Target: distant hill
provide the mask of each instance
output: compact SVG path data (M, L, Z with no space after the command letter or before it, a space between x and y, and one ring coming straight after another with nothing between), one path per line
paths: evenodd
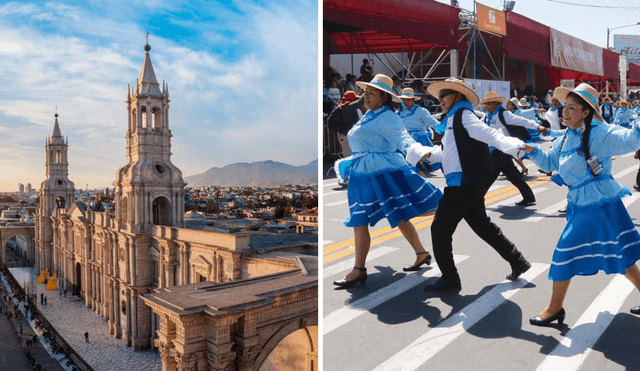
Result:
M271 186L289 184L318 184L318 159L306 165L300 166L294 166L269 160L268 161L249 163L238 163L227 165L221 168L215 167L208 170L204 173L185 177L184 180L188 183L188 187L215 186Z

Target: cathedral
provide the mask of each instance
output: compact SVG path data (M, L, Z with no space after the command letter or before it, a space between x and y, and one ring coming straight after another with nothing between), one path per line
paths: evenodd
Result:
M40 186L40 207L35 219L35 265L38 272L46 269L59 277L57 286L81 297L84 303L107 322L110 334L121 339L134 350L159 349L165 370L256 369L276 347L273 339L281 339L296 330L305 329L309 345L301 362L310 370L316 369L317 351L317 257L310 260L309 245L285 252L254 252L249 245L250 236L245 233L219 233L186 228L184 206L184 182L181 171L171 163L171 134L169 118L169 85L158 83L149 54L151 48L147 43L140 76L135 86L127 88L126 164L117 171L114 183L114 210L98 212L75 200L75 186L68 176L68 141L63 137L56 112L53 133L46 141L46 178ZM196 320L184 318L184 309L193 303L192 295L209 290L239 297L247 290L263 290L263 297L272 297L272 286L277 280L281 286L276 299L259 302L252 300L224 312L224 320L217 320L223 313L204 309L219 306L220 295L202 296L202 302L189 310ZM178 292L190 300L179 305ZM188 336L192 331L201 337Z

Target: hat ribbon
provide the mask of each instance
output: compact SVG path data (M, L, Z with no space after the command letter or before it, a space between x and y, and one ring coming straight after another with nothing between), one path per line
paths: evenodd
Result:
M376 81L374 81L369 83L369 84L376 85L378 85L392 91L393 89L388 85L382 82Z
M590 99L592 103L596 106L597 106L597 102L595 98L589 93L586 91L578 91L575 93L580 93L578 94L586 96L586 98Z
M505 110L504 109L501 105L498 105L494 110L494 111L488 114L487 119L487 124L490 125L491 121L496 114L501 110Z
M470 102L466 101L460 101L457 103L452 107L444 118L442 118L441 123L437 125L435 129L438 134L442 134L445 131L449 117L452 117L457 111L458 110L462 108L467 108L472 111L473 111L473 107Z

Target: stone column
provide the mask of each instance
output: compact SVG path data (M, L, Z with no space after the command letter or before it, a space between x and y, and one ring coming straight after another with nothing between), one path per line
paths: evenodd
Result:
M162 371L177 371L176 368L175 354L173 354L173 341L176 337L176 325L172 322L168 316L162 313L157 313L160 324L159 322L158 338L154 340L154 345L158 347L162 363Z
M233 326L234 320L230 318L215 321L214 328L208 330L208 345L206 353L206 359L209 365L209 371L227 371L236 357L236 353L233 349L234 343L231 339L231 327Z
M236 343L237 361L237 371L249 371L254 369L253 364L257 355L260 351L261 347L259 343L259 336L257 335L256 324L258 317L257 313L250 315L245 315L239 319L236 328L237 330L234 336L234 339Z

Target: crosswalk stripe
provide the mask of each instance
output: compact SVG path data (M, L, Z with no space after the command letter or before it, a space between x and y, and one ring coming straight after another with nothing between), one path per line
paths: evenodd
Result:
M491 207L486 207L487 212L488 211L494 211L502 207L507 206L511 206L522 199L522 197L519 192L518 192L516 196L505 199L502 200L497 203L491 205ZM544 187L537 187L539 188L534 188L532 189L533 193L537 195L538 194L548 190L550 188Z
M355 258L352 258L345 260L327 267L322 268L323 277L326 278L340 273L351 269L355 264ZM367 262L377 258L396 251L400 249L396 247L383 246L370 250L367 257Z
M404 371L410 371L415 370L422 365L461 335L469 328L474 325L536 277L549 268L548 264L533 263L530 269L517 280L513 282L503 281L481 297L448 318L396 354L374 369L374 371L389 371L393 370Z
M535 371L565 371L578 370L591 351L593 346L610 324L627 297L633 291L634 285L621 275L617 275L597 297L552 352Z
M440 275L439 269L435 266L421 274L410 274L399 280L376 291L369 294L363 298L353 302L348 305L337 310L324 317L323 322L323 335L325 335L365 313L379 305L411 289L427 280L428 278ZM469 257L465 256L454 255L454 261L457 264L465 260Z
M558 213L558 210L565 206L566 206L567 201L563 200L552 205L538 212L537 212L530 216L521 220L521 221L526 222L537 222L551 215Z
M614 178L617 179L623 177L628 174L634 172L638 170L638 167L636 166L631 166L613 175Z
M344 204L347 204L348 200L346 199L344 199L342 200L330 203L328 203L324 204L325 207L330 206L328 207L336 206Z
M622 199L623 203L627 208L634 202L638 200L639 197L640 199L640 195L639 193L635 193L630 196L626 197Z
M325 246L333 243L333 240L322 240L322 245Z

